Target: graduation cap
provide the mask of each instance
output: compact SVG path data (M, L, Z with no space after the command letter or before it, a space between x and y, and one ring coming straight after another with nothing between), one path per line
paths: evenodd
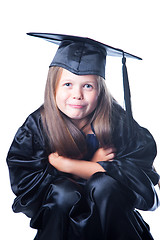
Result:
M132 116L130 88L129 86L128 75L126 65L126 58L131 58L135 59L142 60L141 58L117 48L115 48L92 39L77 36L67 35L48 33L41 33L31 32L27 35L42 38L52 43L60 45L50 65L50 66L59 66L64 68L70 71L75 74L80 75L97 75L105 78L105 74L106 56L111 56L122 57L123 86L124 88L124 98L127 117L130 127L133 118Z

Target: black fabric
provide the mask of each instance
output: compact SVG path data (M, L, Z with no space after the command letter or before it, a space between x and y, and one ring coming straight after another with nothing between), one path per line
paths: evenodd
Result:
M101 76L105 79L105 72L106 56L106 52L103 48L99 48L86 42L76 42L68 40L64 40L60 45L52 62L49 67L54 66L59 66L64 68L70 71L75 74L80 75L87 75L91 74Z
M38 33L30 32L32 33L27 33L28 35L41 38L53 43L60 45L49 67L56 66L62 67L70 71L75 74L80 75L97 75L103 77L105 80L105 74L106 56L126 57L133 58L140 60L142 60L141 58L126 52L120 49L115 48L97 41L89 38L79 37L78 36L66 35L50 33Z
M124 96L126 112L126 117L130 131L130 137L132 137L133 131L133 118L132 114L131 99L130 87L129 85L128 74L126 64L126 59L123 54L122 62L123 66L122 64L123 81L124 95Z
M49 164L42 129L40 111L39 109L29 116L23 125L18 131L10 148L7 159L10 175L11 186L13 191L17 196L13 204L13 212L22 212L31 218L31 227L38 229L36 240L48 240L52 239L56 240L63 239L100 240L107 239L111 240L142 239L153 239L150 234L148 226L141 217L134 209L153 210L158 206L158 198L154 189L154 185L158 183L159 178L158 174L153 171L152 167L153 161L156 155L156 145L154 140L150 133L145 129L141 127L134 121L134 134L130 140L127 123L125 119L125 112L115 103L113 110L113 142L117 150L117 155L115 160L111 162L98 162L107 171L104 173L96 173L87 181L83 179L72 180L72 175L59 172ZM95 136L88 137L88 141L93 141L89 144L96 152L97 146ZM91 158L93 151L87 160Z
M41 38L50 42L56 44L60 45L62 42L68 40L72 42L81 42L90 44L96 46L97 48L101 48L105 50L106 54L106 55L110 56L121 57L124 55L124 57L136 59L141 60L143 59L139 57L124 51L121 49L110 46L103 43L90 38L77 36L71 35L60 34L52 33L46 33L32 32L28 32L27 35L36 37ZM94 54L94 52L91 53Z

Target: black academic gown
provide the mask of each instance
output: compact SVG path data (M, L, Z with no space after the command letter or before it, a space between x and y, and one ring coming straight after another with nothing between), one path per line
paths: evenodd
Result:
M68 240L124 240L153 239L149 231L149 228L140 215L135 209L148 210L154 210L158 205L158 198L153 185L158 184L159 176L152 168L153 161L156 155L156 145L153 138L147 129L141 127L135 122L132 137L129 134L124 111L121 107L115 104L113 108L112 123L113 121L113 143L116 148L117 152L115 160L110 162L98 162L106 171L105 173L95 173L88 181L80 178L75 181L70 174L65 174L58 171L49 164L42 128L40 109L31 114L17 132L9 151L7 158L12 189L16 196L13 205L13 212L22 212L31 218L31 227L38 229L35 239L42 240L59 240L63 239ZM86 139L89 151L86 160L90 159L99 146L95 135L88 135Z

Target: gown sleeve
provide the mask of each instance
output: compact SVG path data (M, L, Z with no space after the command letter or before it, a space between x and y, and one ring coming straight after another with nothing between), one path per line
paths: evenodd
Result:
M125 116L125 112L118 104L114 110L113 117L114 128L113 133L113 142L117 150L117 154L114 160L109 162L107 161L102 161L98 162L106 171L106 173L127 187L130 191L132 200L134 199L134 207L141 210L153 210L158 207L159 203L158 197L154 188L154 186L159 182L159 177L157 173L153 169L153 162L155 157L157 153L156 144L152 136L148 130L140 126L133 120L133 133L130 137L130 130L127 125Z
M44 142L42 131L40 119L40 110L37 110L32 114L28 117L24 124L20 127L16 134L9 151L7 157L7 162L9 169L11 187L15 195L17 196L14 202L12 207L14 212L22 212L29 217L33 217L42 203L43 199L45 193L57 174L57 170L49 164L47 155L45 149L45 140Z

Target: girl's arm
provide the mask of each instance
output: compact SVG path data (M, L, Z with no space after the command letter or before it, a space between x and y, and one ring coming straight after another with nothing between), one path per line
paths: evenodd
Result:
M49 155L49 161L51 165L52 165L59 171L72 174L82 178L87 179L91 177L94 173L99 172L105 172L104 168L99 164L96 162L101 161L112 161L115 155L114 153L114 149L113 148L103 149L101 148L97 150L93 157L91 161L87 161L83 160L72 159L60 156L56 153L53 153Z

